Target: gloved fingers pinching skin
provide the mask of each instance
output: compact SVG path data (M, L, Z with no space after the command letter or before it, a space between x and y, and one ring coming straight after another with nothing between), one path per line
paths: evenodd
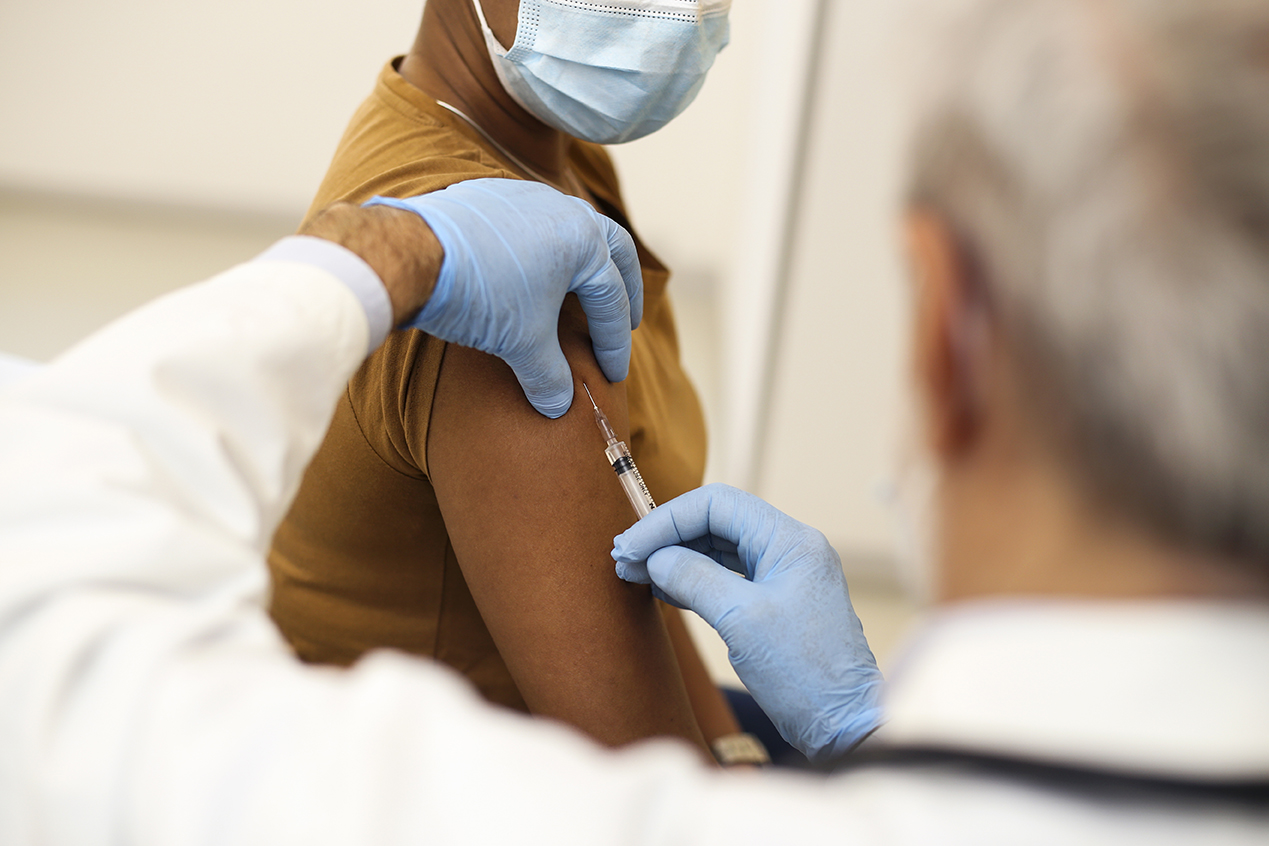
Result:
M694 610L716 629L728 645L730 662L743 682L786 739L815 761L844 753L881 723L880 695L882 678L851 603L839 556L821 533L791 518L750 494L717 484L684 495L659 507L616 539L613 554L620 577L636 576L679 604ZM749 580L737 578L727 565L747 575Z
M740 559L737 546L733 543L724 538L711 535L686 541L679 546L707 557L738 575L747 578L746 568Z
M717 630L727 613L745 601L745 591L753 591L754 585L736 573L719 565L714 559L693 550L672 546L655 551L646 562L647 573L655 590L677 607L694 611Z
M788 517L756 496L725 485L713 484L686 493L652 512L615 539L613 554L615 560L629 562L646 560L655 550L666 546L707 540L713 549L734 553L737 567L730 562L726 565L752 579L773 544L785 541L775 530L784 522L815 532Z
M739 561L734 545L717 538L699 538L674 546L666 547L654 553L652 557L665 556L662 566L670 567L675 559L669 557L672 552L684 552L683 561L695 564L689 556L697 556L707 560L709 572L717 571L715 564L720 565L730 572L730 581L743 586L744 567ZM682 610L693 610L717 628L713 620L691 601L682 599L683 592L670 583L670 577L659 573L655 579L650 573L651 558L644 560L628 561L616 560L616 572L619 578L631 583L651 585L654 596L664 602Z
M608 379L621 382L629 372L632 327L641 318L643 297L641 272L632 238L618 224L594 211L587 203L539 183L506 179L476 179L454 184L443 190L405 200L376 197L365 205L387 205L416 213L429 225L445 252L434 293L410 325L446 341L471 347L503 359L512 367L529 401L540 412L555 419L568 410L575 396L571 371L558 343L558 320L565 295L576 292L587 317L597 358Z

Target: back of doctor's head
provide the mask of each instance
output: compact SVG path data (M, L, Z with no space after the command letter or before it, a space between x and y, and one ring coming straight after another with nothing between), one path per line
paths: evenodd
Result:
M1263 0L946 0L935 9L935 34L914 138L911 201L943 215L975 264L1031 415L1027 422L1069 454L1076 478L1101 505L1142 522L1168 540L1200 551L1235 556L1262 570L1269 559L1269 4Z

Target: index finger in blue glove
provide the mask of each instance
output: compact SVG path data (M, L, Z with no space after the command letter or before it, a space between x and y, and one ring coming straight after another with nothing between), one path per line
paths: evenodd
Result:
M744 604L747 592L753 591L755 586L705 555L680 547L667 547L654 552L647 561L647 572L653 585L679 607L692 610L717 630L727 613Z
M710 537L715 548L738 551L740 561L745 563L747 575L752 578L754 565L766 547L763 529L773 526L776 517L784 518L780 512L753 495L725 485L713 484L687 493L659 507L615 539L613 555L616 560L635 561L646 559L658 549Z
M680 547L700 554L727 569L743 577L745 573L744 565L740 562L734 546L719 538L704 538L685 542ZM653 582L648 570L647 560L629 561L615 559L615 572L622 580L636 584L652 585L654 594L659 599L680 608L684 607L679 602L668 596Z
M666 594L658 586L653 583L648 571L647 562L617 562L615 570L618 577L623 580L634 584L651 585L653 596L658 599L682 610L686 610L684 606Z
M617 537L614 541L613 558L619 561L643 561L658 549L703 537L707 530L707 522L701 519L702 514L707 513L709 493L708 488L700 488L681 495L655 509Z

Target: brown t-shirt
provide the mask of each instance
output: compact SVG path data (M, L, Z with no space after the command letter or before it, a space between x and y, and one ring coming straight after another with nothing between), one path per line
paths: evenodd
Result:
M294 505L277 532L269 561L273 585L270 613L299 656L307 661L348 665L370 649L388 647L438 659L466 675L489 700L522 710L526 708L470 593L449 540L428 473L427 448L432 401L447 344L416 330L394 332L352 379L323 444L307 472ZM520 178L478 132L399 76L392 62L383 69L374 91L352 118L309 214L339 200L362 202L375 195L406 197L434 191L463 180L486 177ZM627 387L632 452L653 495L660 503L701 484L705 456L705 434L699 403L679 361L675 325L665 289L669 273L635 236L645 284L645 316L635 335ZM603 212L629 229L612 164L602 147L574 141L569 153L571 164Z

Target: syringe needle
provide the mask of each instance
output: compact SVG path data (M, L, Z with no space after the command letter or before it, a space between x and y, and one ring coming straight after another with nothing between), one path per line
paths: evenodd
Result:
M610 424L606 416L598 407L587 386L583 382L583 386L587 393L592 403L596 424L605 438L608 444L612 444L617 442L617 437Z

